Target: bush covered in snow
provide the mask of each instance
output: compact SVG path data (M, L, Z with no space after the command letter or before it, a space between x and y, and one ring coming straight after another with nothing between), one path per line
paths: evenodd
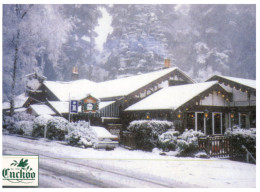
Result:
M23 121L18 121L14 123L14 133L20 134L23 135L32 136L33 126L33 121L29 121L21 120Z
M35 117L25 112L16 112L12 117L7 115L4 115L3 118L3 128L8 130L9 132L13 133L22 134L26 132L26 134L30 134L29 133L28 131L32 129L30 127L26 130L25 126L26 124L29 126L33 123L32 122ZM20 122L22 123L19 123Z
M242 146L244 145L255 157L256 151L256 128L246 129L237 128L233 128L233 129L230 128L225 131L225 136L229 137L231 140L234 147L234 152L233 150L234 155L239 154L245 154L245 151Z
M33 127L32 136L37 137L44 137L44 130L47 125L49 120L53 118L52 116L48 115L43 115L36 117L34 120Z
M7 115L3 115L2 124L3 128L9 130L11 130L15 127L13 127L15 122L13 117Z
M63 140L65 139L65 135L68 133L67 128L68 121L65 118L61 117L54 117L50 119L49 119L47 123L47 138L53 140Z
M168 131L160 135L159 138L158 147L164 151L166 152L171 151L175 151L177 146L177 139L180 133L177 131L175 131L171 130L173 131Z
M92 147L97 141L97 136L96 134L91 127L88 127L88 122L84 121L77 121L79 122L70 123L67 125L68 133L65 137L67 142L71 145L81 146L85 148L88 147Z
M201 137L206 136L200 131L194 131L193 129L187 130L187 129L178 137L177 144L180 157L181 156L194 156L194 154L198 152L199 148L198 143L198 138Z
M135 120L137 121L132 121L128 127L127 128L128 131L133 133L134 135L136 147L143 150L150 151L155 147L158 145L159 138L159 134L160 135L165 132L169 129L173 127L173 122L154 120Z

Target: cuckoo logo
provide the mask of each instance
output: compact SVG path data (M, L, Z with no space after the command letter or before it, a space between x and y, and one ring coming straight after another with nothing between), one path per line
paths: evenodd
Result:
M38 186L38 156L3 156L2 178L2 182L3 186L31 186L33 187Z

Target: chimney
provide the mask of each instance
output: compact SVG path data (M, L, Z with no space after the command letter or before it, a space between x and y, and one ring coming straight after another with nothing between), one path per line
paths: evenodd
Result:
M79 78L78 71L78 67L73 67L72 72L71 79L74 80L78 80Z
M170 68L171 64L170 63L170 59L164 59L164 68Z

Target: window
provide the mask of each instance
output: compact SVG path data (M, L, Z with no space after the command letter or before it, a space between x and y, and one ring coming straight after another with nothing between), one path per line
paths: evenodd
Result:
M190 112L188 113L187 114L187 129L194 129L195 131L195 113L194 112Z

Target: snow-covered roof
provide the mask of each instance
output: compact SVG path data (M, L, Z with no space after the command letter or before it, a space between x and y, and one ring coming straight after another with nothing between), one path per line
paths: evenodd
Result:
M28 109L23 107L21 108L15 109L14 112L23 112L27 110Z
M48 106L43 104L39 105L41 104L33 104L35 105L30 105L30 109L31 107L33 111L38 115L53 115L57 114Z
M79 80L67 82L55 81L44 81L44 85L61 101L69 101L70 98L79 100L85 97L91 92L92 92L97 85L97 83L84 79L80 80Z
M64 113L69 113L69 102L57 101L49 101L49 103L57 112L61 114Z
M48 78L35 72L34 72L26 75L25 76L25 77L36 76L40 77L44 79L46 79Z
M138 102L125 109L125 111L146 110L170 109L175 110L196 96L218 83L217 81L210 81L210 82L191 84L182 85L178 86L173 86L165 88L162 89L157 92Z
M75 99L80 100L87 96L88 93L95 97L100 99L105 98L118 97L125 96L160 78L176 70L177 70L190 80L192 82L194 81L184 74L181 70L176 67L171 67L173 68L169 68L144 74L137 75L129 77L96 83L85 79L68 82L61 82L45 81L44 84L60 101L69 101L69 94L71 99Z
M24 93L23 93L19 95L14 98L14 106L15 108L19 108L23 107L24 103L27 101L28 97L24 95L26 94ZM9 109L10 107L10 103L8 102L4 102L2 105L2 109Z
M213 76L212 78L209 78L215 80L214 77L219 77L227 80L232 81L236 83L250 87L254 89L256 89L256 80L247 79L241 78L232 77L219 75L217 75Z
M99 98L103 98L116 97L129 95L129 94L158 79L161 77L170 73L177 69L180 70L176 67L172 67L172 68L165 69L144 74L137 75L124 78L107 81L98 83L98 87L94 90L93 95L94 95Z
M99 103L99 109L105 108L106 107L110 105L116 101L103 101Z
M69 113L69 102L67 101L49 101L49 103L57 112L61 114L64 113ZM101 109L115 102L116 101L103 101L105 102L100 102L99 105L99 109ZM78 111L81 111L81 106L79 106Z
M17 108L13 111L16 113L17 112L24 112L28 109L26 108L22 107L21 108ZM11 110L7 110L8 114L10 111Z

